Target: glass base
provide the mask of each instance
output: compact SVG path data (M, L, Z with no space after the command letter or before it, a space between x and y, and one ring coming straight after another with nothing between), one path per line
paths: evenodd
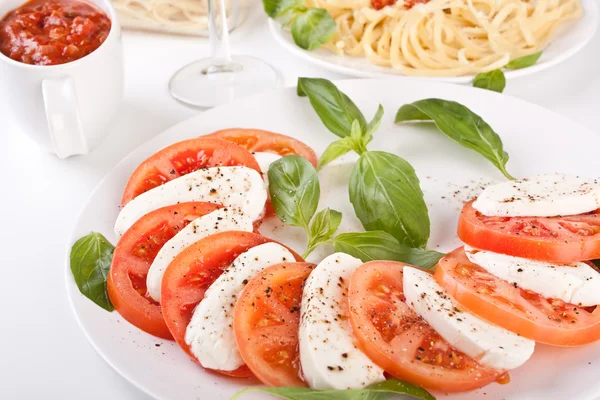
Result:
M230 64L220 65L212 59L205 59L194 62L182 68L174 74L169 83L169 91L175 99L185 104L196 107L212 107L229 103L237 99L273 89L279 85L279 76L275 69L262 60L249 56L234 55Z

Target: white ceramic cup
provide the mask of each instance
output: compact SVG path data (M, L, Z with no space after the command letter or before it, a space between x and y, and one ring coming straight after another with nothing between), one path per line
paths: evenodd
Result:
M123 55L120 26L114 9L108 0L87 0L106 12L112 23L111 30L104 43L92 53L78 60L64 64L49 66L30 65L13 60L0 52L0 106L8 108L6 115L18 125L23 132L45 149L61 158L87 153L101 142L108 132L123 96ZM0 0L0 18L4 17L8 12L22 5L26 0Z

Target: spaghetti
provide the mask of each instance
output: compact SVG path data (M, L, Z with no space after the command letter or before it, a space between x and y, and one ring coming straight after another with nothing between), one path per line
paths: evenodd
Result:
M119 14L120 20L124 27L140 29L156 30L171 33L190 35L206 35L208 30L208 0L112 0L112 3ZM233 10L228 19L230 30L235 23L238 16L237 10ZM225 0L229 11L229 1Z
M325 48L338 54L366 58L373 64L392 68L405 75L434 76L458 76L490 71L504 66L513 59L540 51L548 44L558 27L582 15L580 0L397 0L345 0L307 0L309 7L324 8L332 15L337 24L337 31Z

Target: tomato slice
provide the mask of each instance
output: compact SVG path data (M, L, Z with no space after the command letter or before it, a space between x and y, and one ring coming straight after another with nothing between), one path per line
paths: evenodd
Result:
M191 351L190 347L185 341L185 333L196 306L203 298L207 289L240 254L257 245L275 241L255 233L236 231L229 231L215 234L196 242L185 249L171 262L165 271L163 278L161 292L161 300L164 319L168 328L176 342L194 361L199 362ZM225 375L237 377L248 377L253 376L247 366L243 366L234 371L215 371ZM290 250L297 261L305 261L298 255Z
M390 261L374 261L363 264L352 274L349 285L349 300L350 320L359 348L384 370L395 377L427 388L449 392L467 391L482 387L498 379L502 372L482 366L475 360L455 349L442 338L437 333L423 318L419 316L406 304L403 289L403 269L406 264Z
M176 143L160 150L140 164L130 177L123 194L121 207L139 195L168 181L202 168L221 166L246 166L260 172L260 168L253 155L242 147L230 142L215 138L195 138Z
M137 327L153 335L167 339L173 339L163 319L160 305L147 294L146 279L149 269L157 254L164 244L174 236L190 222L221 207L212 203L194 202L188 202L158 209L146 215L137 221L120 239L115 249L110 270L107 281L107 286L109 297L115 308L123 317Z
M436 281L462 306L474 314L493 323L537 342L558 346L572 346L586 344L600 339L600 310L596 307L581 307L556 299L547 299L534 292L516 287L512 283L495 277L479 266L469 261L462 246L441 259L435 273Z
M306 385L301 378L298 342L298 331L300 319L300 308L304 283L314 268L314 264L304 263L284 263L268 267L249 281L236 304L234 314L234 328L237 342L242 357L254 375L267 385L277 387L302 387Z
M462 241L475 248L520 257L544 261L567 264L600 258L600 210L585 214L561 217L488 217L473 209L472 201L465 204L461 212L458 228L458 236Z
M313 149L297 139L281 134L263 130L254 129L233 128L218 131L203 137L214 137L233 142L252 152L268 152L277 154L283 156L294 154L300 155L317 167L317 157Z

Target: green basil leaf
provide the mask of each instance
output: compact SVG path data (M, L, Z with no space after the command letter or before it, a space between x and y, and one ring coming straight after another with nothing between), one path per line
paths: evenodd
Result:
M330 40L337 28L336 22L332 17L327 10L319 8L312 8L307 11L297 16L292 23L291 33L295 43L303 49L311 51L316 49Z
M277 18L283 14L287 11L296 7L303 4L303 0L263 0L263 7L267 15L272 18Z
M363 141L365 146L372 140L373 133L379 129L384 112L383 106L380 104L373 119L368 123L364 137Z
M288 155L272 163L268 171L269 185L269 190L274 208L279 219L288 225L298 226L308 229L308 225L317 209L320 195L320 187L316 170L309 161L302 157L297 155Z
M328 240L335 234L342 220L342 213L332 209L326 208L317 213L313 219L309 231L310 235L310 239L308 244L308 248L315 247L319 244Z
M312 106L323 123L331 132L340 137L346 137L351 135L351 127L354 120L358 120L362 131L366 130L367 124L364 116L355 104L331 82L325 79L315 78L298 78L298 93L307 95Z
M395 379L391 379L371 385L363 389L331 390L318 390L300 387L265 387L247 388L235 394L230 400L234 400L245 393L252 392L262 392L288 400L381 400L388 399L393 394L403 394L414 398L428 400L436 400L433 396L424 389L415 385Z
M317 170L320 171L328 164L351 151L352 151L352 140L350 137L346 137L333 142L327 147L321 156L318 161L318 165Z
M351 126L350 143L351 147L356 153L360 155L367 151L364 141L363 132L361 128L358 120L354 120ZM347 137L343 139L347 139Z
M536 53L524 56L518 58L513 60L506 65L505 68L510 69L520 69L528 67L535 65L541 56L542 55L542 51Z
M479 88L485 89L497 92L502 93L506 85L506 81L504 73L500 69L496 69L488 72L483 73L479 73L475 78L473 82L473 86Z
M367 231L379 230L387 232L396 238L399 242L414 248L425 246L430 235L430 224L427 207L419 184L419 180L412 166L405 160L393 154L379 151L369 151L362 154L351 173L349 188L349 196L357 217Z
M70 257L70 267L75 281L81 293L99 306L108 311L113 311L114 308L108 296L106 284L114 250L114 247L102 234L93 232L86 236L81 238L75 242L71 250Z
M382 231L371 231L367 232L345 233L336 236L332 241L335 252L343 252L352 256L360 259L364 262L376 260L387 260L403 262L427 269L435 267L443 254L435 251L429 250L411 248L398 242L392 235Z
M507 171L505 167L509 157L503 149L503 144L501 139L495 131L479 116L466 107L456 102L439 99L424 99L413 103L403 105L397 112L395 121L397 124L408 121L433 121L440 131L463 146L476 151L490 161L509 179L514 179Z

